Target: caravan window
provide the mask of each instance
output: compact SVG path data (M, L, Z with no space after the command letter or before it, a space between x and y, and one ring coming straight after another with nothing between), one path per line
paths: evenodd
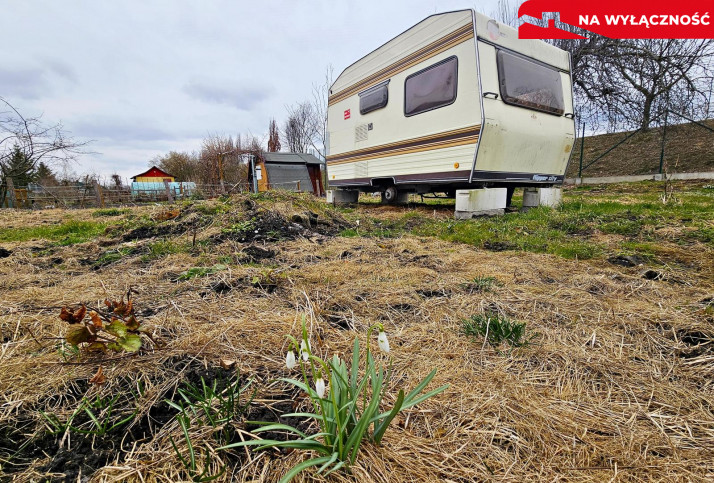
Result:
M405 116L411 116L455 103L457 92L457 83L458 61L456 57L451 57L447 59L409 76L405 82Z
M360 102L360 114L364 115L368 113L385 107L388 102L388 87L389 81L386 81L359 94Z
M506 103L562 116L564 112L563 90L560 72L555 69L499 49L497 56L497 61L501 96Z

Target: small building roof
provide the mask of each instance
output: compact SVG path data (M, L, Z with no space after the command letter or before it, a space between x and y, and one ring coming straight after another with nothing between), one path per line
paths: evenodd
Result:
M302 153L276 152L265 152L263 155L263 160L267 163L292 163L297 164L318 165L325 164L321 160L312 154Z
M131 179L135 180L139 177L169 177L174 178L174 176L166 172L155 166L152 166L150 169L143 173L135 175Z

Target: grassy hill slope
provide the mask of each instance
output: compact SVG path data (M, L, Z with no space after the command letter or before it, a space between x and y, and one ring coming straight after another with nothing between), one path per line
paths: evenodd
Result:
M583 171L585 177L604 176L637 175L655 173L659 172L662 132L661 128L655 128L645 132L638 133L594 164ZM714 171L714 133L692 123L668 126L666 134L665 160L669 166L669 172L697 172ZM614 133L585 137L583 164L584 167L625 137L628 133ZM575 178L578 174L580 155L580 141L577 140L566 176ZM708 120L703 123L714 128L714 120Z

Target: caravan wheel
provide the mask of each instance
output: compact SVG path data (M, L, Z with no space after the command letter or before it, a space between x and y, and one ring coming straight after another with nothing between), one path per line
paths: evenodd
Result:
M395 186L388 186L382 193L382 202L390 204L394 204L397 200L398 196L398 192Z

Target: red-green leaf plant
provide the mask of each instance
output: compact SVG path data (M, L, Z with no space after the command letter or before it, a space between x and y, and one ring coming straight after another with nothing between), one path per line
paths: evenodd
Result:
M138 351L142 346L141 333L158 345L146 329L135 316L130 290L125 303L123 298L117 301L104 300L106 309L93 310L88 313L85 304L75 309L62 307L59 318L70 324L65 335L66 341L73 346L81 348L88 353L125 352L133 353Z
M285 441L257 439L230 444L218 449L226 449L245 446L256 446L258 450L270 448L290 448L310 451L315 455L295 466L282 477L280 483L286 483L306 468L319 466L318 473L328 470L326 474L354 464L363 440L379 445L389 425L397 414L447 389L447 384L427 393L421 394L437 372L434 368L408 395L400 389L393 407L385 412L381 410L383 401L391 374L391 358L387 370L376 362L370 350L370 341L374 330L379 329L378 344L382 351L389 352L389 343L382 324L376 324L368 329L364 376L360 377L360 341L355 338L350 366L335 354L328 363L313 354L303 316L301 342L289 335L290 346L285 361L290 370L300 365L302 380L287 378L280 379L308 393L314 412L289 413L282 416L313 419L320 425L319 433L309 435L292 426L265 422L250 422L262 426L253 432L284 431L295 434L299 438Z

